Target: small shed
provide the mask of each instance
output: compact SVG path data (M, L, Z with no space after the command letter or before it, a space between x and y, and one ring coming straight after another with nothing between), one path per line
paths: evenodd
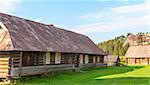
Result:
M125 60L127 65L150 65L150 45L140 45L138 46L130 46L125 55Z
M119 66L120 64L120 58L121 57L112 55L108 55L104 57L104 62L107 63L107 66Z

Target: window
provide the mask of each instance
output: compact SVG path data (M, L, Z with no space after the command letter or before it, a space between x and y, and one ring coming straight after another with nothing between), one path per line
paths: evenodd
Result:
M67 59L68 63L67 61L68 64L73 64L74 62L75 55L73 54L67 54Z
M73 60L74 57L73 56L75 55L67 53L62 53L61 60L61 64L73 64L74 60L73 62L74 58Z
M95 57L96 63L100 63L99 62L98 58L99 60L98 56Z
M32 53L23 53L23 55L22 59L23 57L22 62L23 62L22 65L25 66L33 66L34 64L34 59L32 55L30 54Z
M65 57L62 53L61 58L61 64L65 64Z
M67 64L68 59L67 61L67 55L66 54L62 54L61 57L61 64Z
M89 63L93 63L93 56L90 55L89 58Z
M104 57L102 56L100 56L100 63L103 63L104 59Z
M140 58L136 58L135 60L135 64L140 64Z
M30 66L43 65L44 63L44 58L42 53L34 53L28 52L24 52L23 54L22 61L22 65L25 66Z
M50 54L50 64L55 64L55 54L56 53L52 52Z

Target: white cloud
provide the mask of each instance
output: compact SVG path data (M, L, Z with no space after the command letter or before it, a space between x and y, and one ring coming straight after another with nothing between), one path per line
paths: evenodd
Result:
M136 19L127 19L120 22L119 21L117 22L113 22L103 23L99 23L91 24L80 26L79 30L73 30L80 33L98 32L106 32L119 30L124 29L129 29L133 28L131 29L135 28L134 29L138 27L146 26L147 25L148 27L148 22L150 18L149 19L150 16L146 16Z
M17 9L20 2L20 0L0 0L0 12L8 13L12 13L13 12Z
M84 33L99 32L107 32L120 30L125 29L134 29L142 27L146 27L146 25L148 29L148 23L150 20L150 14L148 13L150 10L150 4L147 2L146 2L142 4L132 5L121 6L121 7L108 8L102 11L97 12L92 14L88 14L80 17L80 19L88 21L86 20L88 20L90 24L85 24L78 27L78 29L74 29L72 30L80 33ZM94 23L92 23L93 22L94 20ZM90 21L91 19L91 22Z
M44 19L41 18L37 18L39 19L35 19L34 21L40 22Z

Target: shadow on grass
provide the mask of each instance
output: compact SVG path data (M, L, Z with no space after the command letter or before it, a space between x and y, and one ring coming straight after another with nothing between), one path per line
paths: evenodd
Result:
M139 69L144 67L142 66L125 66L121 67L112 67L100 68L96 68L85 70L82 72L66 71L60 71L48 74L47 76L42 76L44 75L38 76L26 77L21 79L17 81L18 85L29 84L29 83L31 84L32 82L32 85L36 85L37 83L39 84L43 82L45 82L45 84L52 83L54 84L52 85L61 85L59 84L65 85L67 85L63 83L71 84L70 83L70 82L75 83L75 82L79 82L78 85L82 85L82 84L86 85L83 83L89 84L90 81L91 83L95 81L95 80L93 81L94 78L99 77L111 75L116 74L124 73L132 71L135 69ZM99 80L105 83L106 81L106 84L101 84L103 85L107 85L107 81L111 81L110 79L106 80ZM96 83L100 83L102 82L98 82ZM92 84L90 85L94 85L96 84ZM115 82L115 79L111 79L114 80ZM110 84L112 83L110 82L109 82Z
M104 85L150 85L150 77L121 77L117 78L113 78L101 79L97 79L96 78L97 82L99 82Z
M137 69L142 68L146 66L127 66L135 69Z
M111 67L101 68L97 68L93 70L92 68L93 73L94 71L98 71L98 69L100 73L101 71L101 74L97 77L107 76L117 74L124 73L128 72L133 71L136 69L140 69L145 67L143 66L121 66L123 67L117 66L119 67ZM90 71L89 69L88 71Z

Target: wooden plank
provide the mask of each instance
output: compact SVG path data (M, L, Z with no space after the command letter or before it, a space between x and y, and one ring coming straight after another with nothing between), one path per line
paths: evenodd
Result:
M0 64L0 66L9 66L8 62L7 64Z
M2 65L4 66L0 66L0 68L9 68L9 66L7 65Z
M21 59L15 58L14 57L14 61L19 61Z
M0 74L8 75L8 72L0 72Z
M0 72L9 72L8 69L0 69Z
M5 74L0 74L0 78L7 78L9 76Z
M4 72L0 72L0 74L4 74L8 75L9 72L5 71Z
M6 62L0 62L0 65L7 64L8 65L10 63Z
M3 61L9 61L9 58L0 58L0 62L1 61L5 60Z
M8 71L2 71L4 72L0 72L0 74L8 74Z
M0 62L9 62L9 60L0 60Z
M4 74L0 73L0 77L3 76L3 77L7 77L8 75L9 74Z
M8 75L8 72L0 72L1 76L3 74L7 75L6 74Z
M15 64L12 66L16 67L19 67L19 64Z

